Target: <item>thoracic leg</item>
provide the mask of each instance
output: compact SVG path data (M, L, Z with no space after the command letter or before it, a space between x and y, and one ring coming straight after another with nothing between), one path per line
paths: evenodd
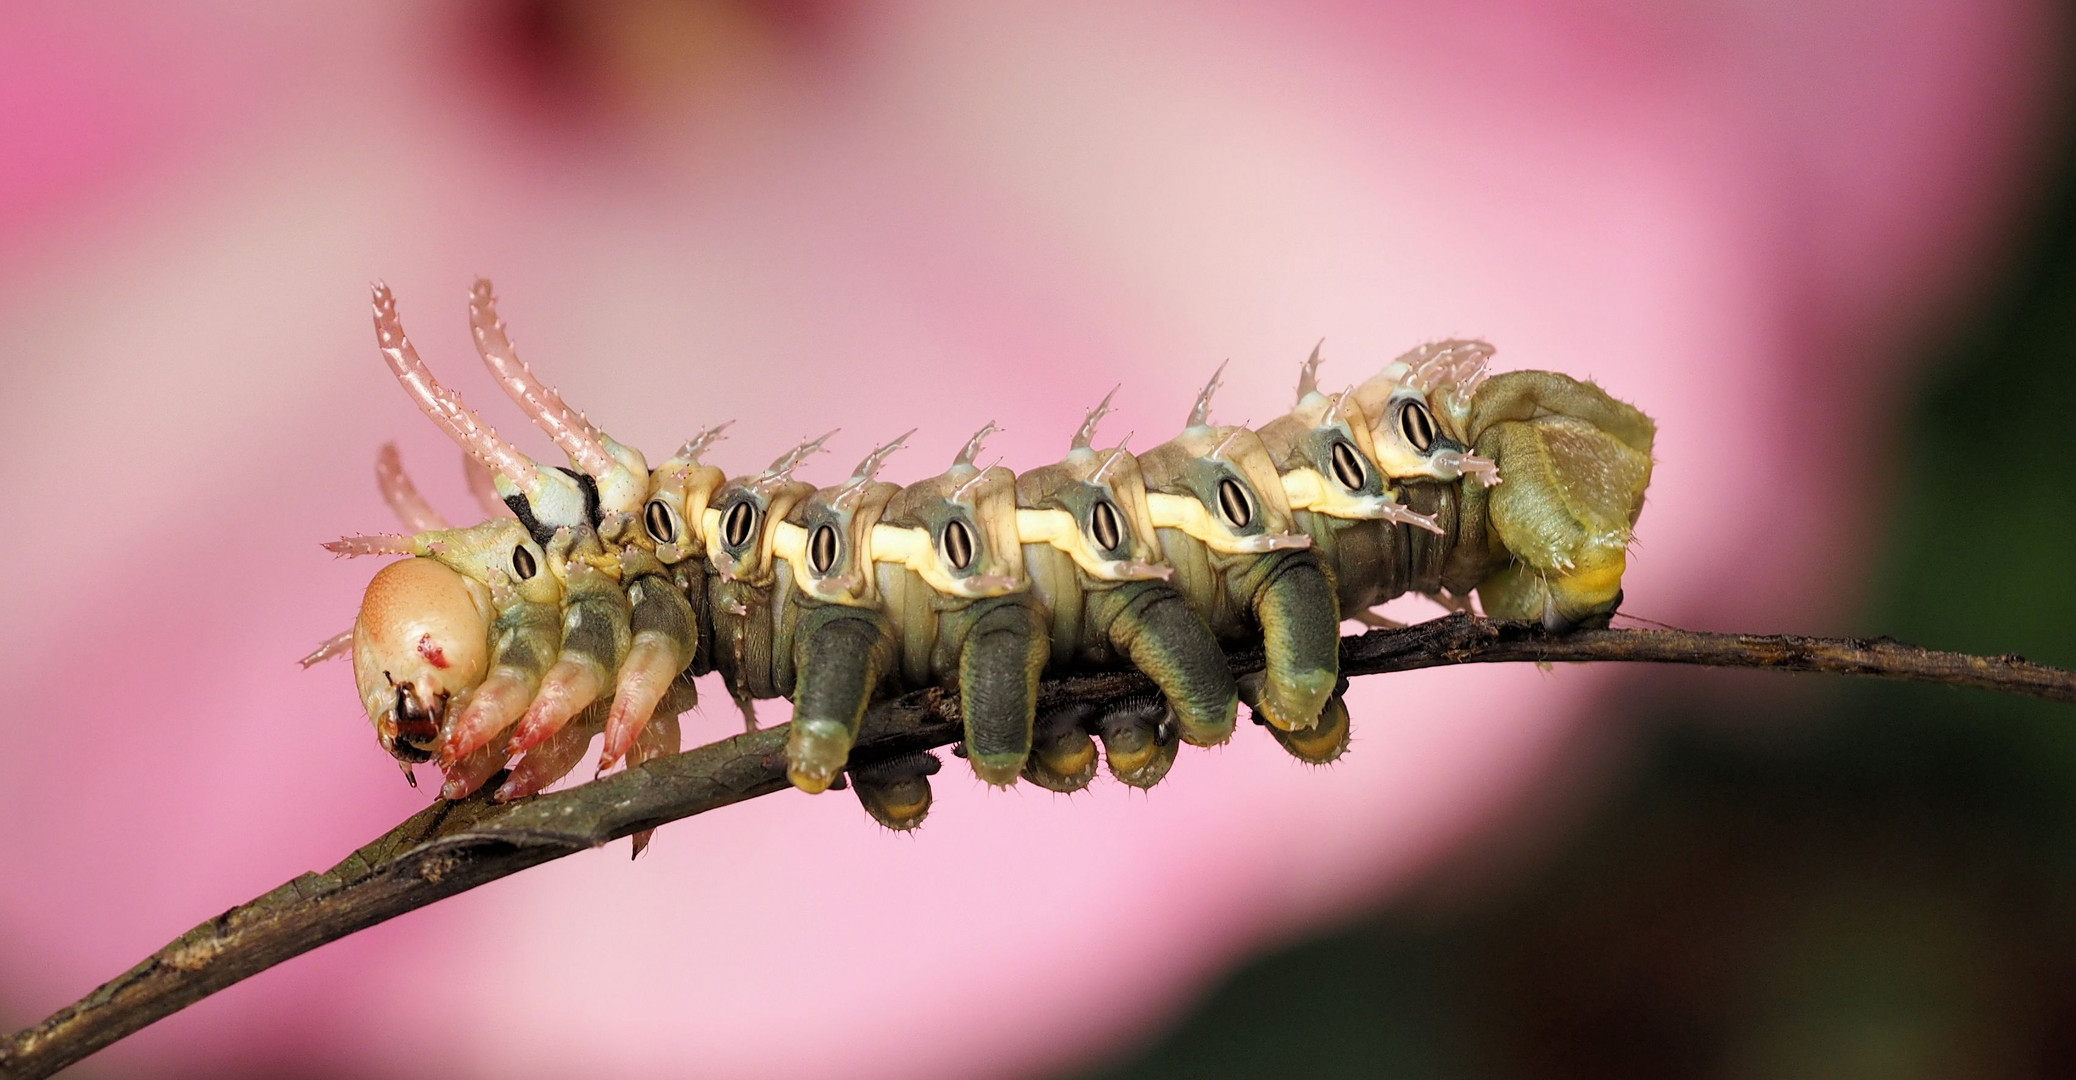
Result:
M843 770L873 692L893 660L894 643L884 616L872 610L829 605L816 607L803 615L796 633L794 713L787 744L788 777L795 786L812 794L826 790Z
M1026 597L1016 596L978 602L969 614L972 621L960 652L959 679L968 758L976 774L990 785L1007 786L1016 782L1031 749L1038 682L1050 650L1042 614Z
M532 795L546 788L572 771L582 759L592 738L602 730L604 719L603 708L593 707L559 729L551 736L533 747L512 769L510 776L494 795L501 802Z
M681 746L681 731L678 713L671 712L658 714L643 729L626 755L628 768L636 768L646 761L677 754ZM632 838L633 855L638 856L646 849L655 831L651 829L635 833Z
M478 789L504 766L506 760L503 745L486 744L443 767L445 777L440 794L442 798L452 801L463 799Z
M558 608L553 604L518 600L500 611L492 628L494 647L492 671L463 708L442 742L441 760L453 764L490 745L519 718L533 700L544 675L559 650L561 629Z
M543 679L538 693L514 737L512 747L515 752L528 750L558 732L571 718L605 694L631 646L630 603L620 585L589 564L573 559L569 564L560 656Z
M619 672L601 756L601 768L609 767L631 748L680 672L692 663L697 641L692 608L681 590L661 573L652 573L633 578L625 588L631 610L632 643Z
M1235 685L1225 656L1211 632L1179 592L1164 583L1145 582L1110 590L1092 599L1091 612L1096 613L1098 603L1117 606L1107 629L1111 643L1159 687L1173 708L1182 738L1195 745L1208 746L1225 743L1234 729L1238 700Z
M1272 725L1285 731L1314 727L1338 678L1339 615L1333 586L1310 551L1285 553L1254 592L1254 612L1262 631L1265 667L1258 707Z

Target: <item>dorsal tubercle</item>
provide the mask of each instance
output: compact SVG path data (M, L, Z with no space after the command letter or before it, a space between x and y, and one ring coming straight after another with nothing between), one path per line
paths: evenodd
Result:
M837 495L835 501L840 506L846 506L857 498L875 478L888 459L896 452L904 448L907 440L918 429L911 429L894 439L875 447L855 468L849 480Z
M1300 373L1297 388L1297 402L1302 403L1309 395L1318 392L1317 372L1323 361L1321 350L1323 343L1323 337L1314 347L1307 359L1301 363Z
M1135 432L1128 434L1091 475L1090 483L1102 483L1105 475L1127 452L1128 445Z
M991 420L972 436L955 457L952 467L973 466L988 437L1001 430L995 421Z
M735 421L729 420L701 430L678 449L674 457L679 460L696 463L703 454L715 444L725 438L725 432Z
M763 478L773 481L782 481L790 478L792 472L808 458L824 449L824 444L841 429L833 429L819 437L804 441L776 459L766 471Z
M1111 403L1115 395L1121 388L1121 383L1111 389L1097 405L1086 414L1084 420L1070 443L1070 451L1087 450L1092 449L1092 442L1096 431L1102 419L1112 411Z
M1222 375L1229 361L1220 364L1196 399L1189 415L1187 426L1192 428L1209 426L1209 410L1212 399L1222 385Z

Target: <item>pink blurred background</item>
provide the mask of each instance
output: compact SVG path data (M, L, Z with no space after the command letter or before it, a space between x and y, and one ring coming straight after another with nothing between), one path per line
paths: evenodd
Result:
M1122 380L1112 435L1166 436L1213 365L1233 360L1217 416L1263 423L1287 406L1297 361L1324 335L1328 381L1357 379L1421 339L1489 336L1506 366L1589 375L1660 420L1659 466L1627 589L1630 612L1687 626L1834 630L1883 474L1868 448L1904 383L1893 358L1958 304L2013 227L2062 78L2060 9L2026 0L1868 0L1831 4L940 4L651 0L413 4L358 3L26 4L0 12L0 317L7 418L26 466L9 473L0 557L18 568L0 639L0 1027L35 1021L209 916L342 855L424 804L375 745L342 663L299 672L293 659L349 623L372 564L332 562L319 541L391 526L370 480L375 447L393 439L434 501L467 517L456 453L390 383L371 344L366 285L387 279L428 362L512 435L531 438L474 363L462 311L471 275L492 275L522 353L596 422L659 457L698 426L736 419L716 463L750 470L802 435L845 428L809 478L833 480L874 441L922 425L893 474L930 474L985 419L1013 468L1056 459L1083 408ZM1088 1061L1174 1010L1235 956L1414 883L1427 868L1589 793L1602 748L1588 720L1618 672L1489 667L1364 680L1352 696L1358 743L1334 768L1301 767L1256 733L1184 758L1156 792L988 792L954 761L919 835L884 833L845 795L784 794L666 828L639 863L616 844L441 903L268 972L109 1049L90 1068L127 1074L1011 1076ZM717 692L687 738L726 737L738 721Z

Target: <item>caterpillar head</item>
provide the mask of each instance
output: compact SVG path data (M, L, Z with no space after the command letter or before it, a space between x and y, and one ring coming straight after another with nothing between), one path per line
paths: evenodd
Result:
M708 539L704 530L705 513L726 480L721 470L701 463L699 458L718 439L729 425L724 423L702 431L650 473L648 496L641 513L642 527L637 543L647 546L666 567L706 555Z
M904 563L942 596L966 599L999 596L1024 591L1029 585L1022 558L1014 474L998 466L982 468L973 463L988 435L998 429L991 422L969 440L947 472L904 488L888 504L886 522L901 528L883 535L875 532L875 558Z
M717 489L702 515L707 559L724 578L762 585L771 581L774 539L779 525L795 504L813 492L813 486L793 479L792 474L799 465L821 449L833 432L803 442L775 460L766 472L726 482Z
M357 688L382 748L406 766L432 759L443 727L461 697L483 680L487 668L491 611L489 590L433 558L414 557L386 565L369 583L352 634L352 656Z
M1219 554L1253 554L1310 547L1310 538L1296 529L1275 462L1259 436L1244 426L1212 426L1208 419L1210 400L1221 384L1223 365L1199 395L1183 433L1139 457L1149 487L1172 498L1156 500L1155 517L1163 525L1174 524Z

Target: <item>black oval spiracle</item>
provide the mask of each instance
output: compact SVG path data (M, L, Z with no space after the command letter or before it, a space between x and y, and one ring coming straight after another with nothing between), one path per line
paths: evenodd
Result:
M953 519L947 523L943 531L942 546L945 556L954 568L964 570L970 566L973 559L974 539L968 526L961 519Z
M511 559L513 571L519 580L528 580L535 576L538 571L537 561L525 545L521 544L514 547Z
M1090 515L1090 527L1092 536L1098 548L1105 551L1117 551L1123 543L1121 523L1115 505L1106 499L1095 502Z
M752 502L746 498L732 503L723 516L723 538L726 545L732 548L742 548L748 545L751 539L757 512Z
M1401 432L1417 452L1425 453L1433 446L1436 434L1436 425L1431 414L1422 402L1410 401L1401 409L1400 420Z
M661 499L649 501L644 510L644 524L649 537L658 544L668 544L675 540L676 526L669 508Z
M838 552L838 538L832 525L825 523L816 527L810 536L808 550L810 568L818 575L827 575L835 563Z
M1366 471L1361 463L1360 456L1345 440L1336 440L1330 445L1330 463L1337 480L1350 491L1361 491L1366 478Z
M1251 523L1253 515L1249 498L1245 490L1238 481L1229 476L1218 480L1217 490L1221 512L1229 524L1236 528L1245 528Z

